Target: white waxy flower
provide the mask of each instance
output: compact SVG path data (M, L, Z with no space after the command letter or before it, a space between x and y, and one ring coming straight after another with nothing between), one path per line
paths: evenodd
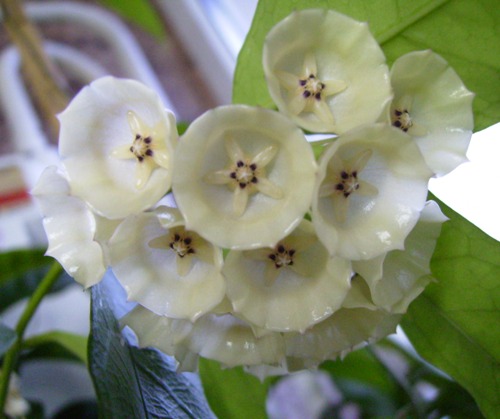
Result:
M107 220L93 213L86 203L80 199L71 195L69 183L64 176L58 172L56 166L46 168L32 192L40 206L43 217L43 224L48 240L48 248L46 254L57 259L69 275L86 288L91 286L100 281L106 270L107 264L103 248L103 244L109 237L118 223L112 220Z
M391 121L393 125L403 130L413 137L430 168L439 176L448 173L466 160L466 152L472 135L473 121L472 101L475 95L467 90L460 78L442 57L429 50L407 53L395 61L391 69L391 81L394 91L394 100L391 107Z
M309 329L304 334L292 333L285 335L286 351L289 371L306 368L315 368L322 362L329 359L333 360L339 357L344 357L347 353L377 341L395 332L397 325L401 319L401 315L388 313L383 310L371 310L364 308L342 308L331 316Z
M153 346L172 356L178 357L179 353L183 355L187 351L208 359L216 360L226 367L231 367L243 365L250 366L264 364L278 364L284 359L284 345L281 335L276 333L269 333L259 338L255 337L250 326L243 321L228 313L222 314L207 313L193 323L187 320L177 320L156 315L139 306L130 313L122 320L122 324L130 326L135 332L138 337L141 346Z
M110 264L118 280L126 290L129 299L137 302L155 313L175 318L189 319L193 321L216 306L224 298L225 284L221 273L222 265L222 251L211 244L194 232L186 230L180 212L174 208L161 207L154 212L130 216L121 223L109 241Z
M430 267L430 263L441 229L441 224L447 219L440 210L438 204L433 201L429 201L423 210L417 224L407 237L404 250L395 250L373 260L361 261L353 261L353 268L366 282L371 296L371 300L375 306L396 313L402 313L406 312L408 305L423 291L425 287L432 279ZM354 307L359 299L353 298L349 306Z
M305 219L290 235L279 241L276 247L243 251L230 251L226 258L223 272L227 281L227 296L232 302L235 313L260 328L276 331L302 331L330 315L341 306L342 302L350 287L351 266L349 261L336 257L330 258L327 251L319 241L310 222Z
M176 201L186 220L186 228L195 231L203 237L221 247L228 248L246 249L273 245L292 230L300 222L310 205L317 166L311 148L300 129L278 112L241 105L229 105L209 111L193 122L179 142L175 156L176 161L173 180L173 190Z
M130 214L137 213L154 205L170 189L172 173L172 155L177 139L177 131L174 116L164 108L156 93L139 82L111 77L105 77L95 81L81 91L71 102L65 111L59 115L61 126L59 142L59 150L71 187L72 193L89 203L98 213L109 218L124 218Z
M425 163L419 150L410 137L399 130L386 124L374 124L356 129L342 135L329 146L321 157L319 173L315 187L312 206L313 220L318 236L331 254L340 256L351 260L370 259L390 250L403 248L404 240L414 226L425 203L427 194L427 184L432 173Z
M263 59L264 70L270 94L279 109L301 127L314 132L327 132L342 133L359 125L375 122L392 98L388 69L385 62L385 57L380 47L369 31L368 25L331 10L312 9L295 12L276 25L267 35L264 46Z

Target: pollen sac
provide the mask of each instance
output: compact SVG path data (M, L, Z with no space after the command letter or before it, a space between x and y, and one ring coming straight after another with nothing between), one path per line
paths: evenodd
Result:
M192 123L179 142L175 155L175 164L173 180L173 193L178 206L185 218L187 229L191 230L220 247L236 249L247 249L265 246L272 246L296 226L309 209L317 166L310 146L301 130L278 112L241 105L229 105L208 111Z
M156 92L136 81L109 77L104 77L93 82L81 90L59 116L61 126L59 142L59 152L71 186L72 193L86 202L99 214L112 219L119 219L152 207L170 189L173 169L172 157L178 135L174 115L165 109Z
M359 22L332 10L311 9L294 12L271 29L265 40L263 55L264 72L270 93L279 110L292 119L296 124L309 131L316 132L342 133L357 126L375 122L386 108L392 98L388 69L383 52L370 32L366 23Z

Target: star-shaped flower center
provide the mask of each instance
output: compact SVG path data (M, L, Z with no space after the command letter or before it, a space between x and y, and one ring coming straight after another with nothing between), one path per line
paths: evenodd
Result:
M134 159L137 161L136 178L136 187L139 189L143 187L150 177L153 170L158 167L162 167L166 169L170 168L170 160L166 145L162 138L157 134L160 130L159 127L150 127L143 122L136 113L130 110L127 114L127 120L133 135L132 144L125 144L115 148L111 154L112 157L120 159Z
M411 97L406 95L397 100L396 100L391 110L391 121L392 125L413 136L423 136L427 134L427 130L422 126L415 122L410 113L413 101Z
M181 227L175 227L170 229L168 234L155 238L148 243L151 248L165 249L174 252L176 256L176 266L178 275L182 277L186 276L192 268L193 264L193 256L204 262L209 264L213 264L213 252L210 244L193 232L188 231Z
M276 269L281 268L285 266L289 266L293 265L293 258L295 253L295 249L289 248L281 243L276 246L273 252L268 255L268 258L273 262Z
M289 91L288 104L289 109L292 114L298 115L304 112L312 112L323 122L329 124L334 124L334 118L331 110L326 102L326 98L339 93L346 89L347 85L344 81L338 80L323 80L319 78L315 55L309 52L305 57L302 72L299 76L283 71L277 72L277 76L281 84Z
M317 266L311 268L308 258L305 259L299 255L314 244L317 240L315 236L311 234L305 234L295 233L282 240L272 249L266 248L245 252L248 257L255 260L266 261L266 266L264 274L264 283L268 286L273 285L280 273L285 270L289 269L299 275L308 278Z
M359 179L359 174L365 167L372 155L372 151L368 149L356 153L351 159L345 160L340 159L337 155L333 156L328 165L327 173L323 182L319 190L319 197L325 197L331 195L334 200L335 215L339 222L346 222L349 206L349 197L354 193L364 196L372 196L378 193L377 188L369 183Z
M230 189L234 191L233 198L233 212L236 217L240 217L245 211L247 207L249 197L259 192L275 199L280 199L284 196L282 189L266 178L266 172L265 168L274 158L278 150L277 145L270 145L265 148L252 157L247 157L243 151L235 140L228 137L225 141L226 150L230 161L227 168L209 173L204 177L205 182L212 184L226 184Z

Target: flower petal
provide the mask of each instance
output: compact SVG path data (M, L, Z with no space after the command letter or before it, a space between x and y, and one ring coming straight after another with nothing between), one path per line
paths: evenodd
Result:
M472 101L475 96L465 86L457 74L442 57L429 50L412 52L402 56L395 61L391 69L391 81L394 91L393 112L403 100L407 105L411 100L411 106L409 113L414 125L407 133L413 136L427 163L437 175L444 175L466 161L466 152L472 135L473 123Z
M290 266L274 267L280 263L271 257L276 250L268 249L268 258L261 259L261 249L246 251L230 251L226 258L223 272L227 281L227 296L232 302L235 313L260 328L276 331L303 331L331 314L340 307L350 285L351 266L348 261L338 258L330 258L326 250L315 236L311 222L304 220L288 237L279 242L294 252L287 255L291 261ZM293 249L289 246L297 244L296 236L305 239L308 246L303 249ZM273 256L286 258L285 250L277 244L278 254ZM254 252L258 253L258 257L251 257ZM311 243L311 236L315 240Z
M320 160L320 171L315 188L312 210L312 219L319 237L330 253L352 260L371 259L390 250L403 248L405 239L416 223L426 201L428 180L432 175L412 139L401 131L386 124L374 124L354 130L340 136L323 154ZM331 196L325 196L324 181L329 186L334 178L340 179L339 190ZM371 150L369 161L355 157L364 154L364 150ZM365 168L361 171L358 167L349 168L353 164L359 164Z
M44 217L43 222L49 243L47 254L58 260L69 275L86 288L98 283L106 271L106 263L102 245L95 238L97 231L97 217L82 200L70 195L70 187L66 179L58 172L56 167L52 166L45 169L33 191L34 196L40 206ZM107 238L103 237L103 244Z
M176 201L186 220L186 227L222 248L247 249L273 245L297 225L309 209L316 169L316 164L312 150L300 129L278 112L241 105L229 105L209 111L192 123L180 141L175 154L176 163L174 171L173 190ZM247 177L243 186L239 184L237 171L240 167L226 171L229 165L235 165L234 158L237 154ZM227 185L210 182L218 179L223 173L229 173L230 181ZM266 167L261 168L253 162L255 158ZM234 144L228 147L228 135Z
M215 307L224 298L225 282L221 274L222 260L221 250L211 246L212 256L210 263L197 257L196 252L204 240L193 232L187 232L190 246L180 257L175 250L178 243L173 241L169 243L165 236L171 234L173 238L178 231L184 231L180 214L177 209L161 208L155 212L130 216L123 221L109 241L111 267L116 277L126 290L129 299L137 302L155 313L175 318L194 320ZM163 212L170 212L172 222L169 226L165 221L168 217L162 216ZM190 259L189 263L183 260L178 259ZM193 252L187 252L190 247ZM161 224L159 219L163 218Z
M59 142L59 150L71 187L72 193L89 203L98 213L109 218L118 219L151 207L166 193L170 186L172 173L172 160L160 156L154 158L162 161L161 165L151 163L156 166L150 175L148 171L141 169L136 177L135 166L142 166L131 150L129 159L124 158L126 147L133 145L135 134L144 134L156 146L153 155L158 152L158 148L168 155L172 155L177 138L175 119L171 113L165 110L156 93L138 82L110 77L105 77L95 81L83 89L71 102L65 111L59 115L61 126ZM132 132L133 127L143 130L147 129L145 133ZM165 168L164 160L170 160Z
M304 129L314 132L327 132L342 133L360 125L375 122L381 113L387 110L392 95L388 70L383 52L370 32L366 23L358 22L333 10L309 9L294 12L272 28L265 40L263 52L264 71L270 94L279 110ZM292 93L293 80L287 75L296 75L296 85L310 77L311 73L324 85L320 98L316 99L313 94L306 93L307 97L323 105L305 106L306 101L300 92ZM282 75L287 74L286 79Z

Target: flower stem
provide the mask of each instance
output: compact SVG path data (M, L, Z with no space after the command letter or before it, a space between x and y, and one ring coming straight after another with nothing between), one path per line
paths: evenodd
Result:
M4 417L4 407L6 400L9 386L10 376L15 366L22 347L23 338L26 327L36 311L43 298L50 290L62 272L62 267L56 262L54 262L47 274L42 280L28 302L17 324L15 329L17 336L15 343L9 348L5 355L2 367L2 373L0 377L0 417Z

